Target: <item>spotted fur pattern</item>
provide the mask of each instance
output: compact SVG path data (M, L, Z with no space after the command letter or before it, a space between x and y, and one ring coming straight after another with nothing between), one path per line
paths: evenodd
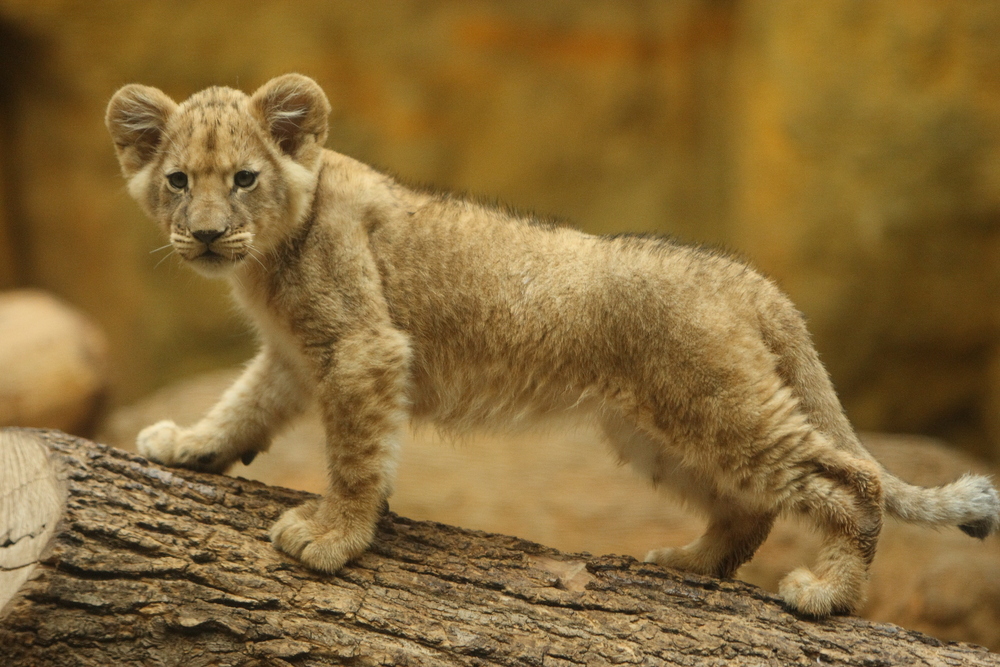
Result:
M162 463L219 472L268 448L272 434L316 397L326 426L329 487L324 497L285 513L270 533L275 546L320 571L335 572L369 546L379 510L390 492L399 431L409 419L432 421L444 430L517 429L553 415L573 415L599 424L615 454L657 484L674 492L709 518L706 534L688 546L650 551L651 562L726 578L755 553L780 513L801 513L812 518L826 538L816 568L794 570L780 588L790 607L814 617L853 610L861 599L885 511L908 521L955 525L980 538L997 529L1000 502L989 480L973 475L935 490L910 486L891 476L863 449L846 418L799 314L772 282L732 258L644 235L597 237L457 198L415 191L346 156L324 149L330 105L321 89L307 77L288 75L272 80L250 96L229 88L209 88L178 105L159 90L133 84L120 89L109 103L107 121L131 195L161 226L179 256L201 273L229 278L236 299L254 322L262 339L261 351L219 403L192 428L161 421L139 434L139 452Z

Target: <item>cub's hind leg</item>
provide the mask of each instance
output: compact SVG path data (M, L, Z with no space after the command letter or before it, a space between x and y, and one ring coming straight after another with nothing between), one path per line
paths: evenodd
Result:
M851 613L863 601L870 566L874 556L883 518L880 470L875 462L854 458L827 445L828 450L819 452L815 459L799 461L793 468L799 474L789 487L793 491L786 501L790 509L809 515L823 533L823 543L813 572L803 567L793 571L780 582L779 591L785 601L800 612L815 616L824 616L834 613Z
M680 454L672 452L665 433L662 441L639 429L623 427L620 419L605 427L621 458L677 492L686 500L709 514L710 522L707 533L685 548L653 551L647 558L661 564L709 574L731 573L750 557L766 536L775 515L792 511L809 516L825 535L815 570L797 569L782 581L780 592L787 603L801 613L817 617L853 611L862 600L882 521L882 496L880 470L876 463L839 450L801 414L797 401L788 389L772 382L771 388L761 387L767 398L755 407L751 400L727 406L728 424L748 424L747 428L729 431L728 442L692 445L684 465Z
M877 463L849 447L838 449L833 440L813 425L801 410L799 402L787 387L778 387L762 405L762 420L754 431L755 437L747 439L738 460L715 466L729 471L721 476L732 491L740 491L760 505L766 504L778 512L794 512L807 515L823 533L823 544L814 571L801 568L788 575L780 584L780 593L787 603L800 612L817 617L854 611L863 599L870 565L874 556L883 516L881 470Z
M708 526L704 534L686 546L653 550L646 555L645 561L696 573L723 578L732 577L740 566L749 561L769 534L776 517L774 513L748 511L739 507L720 504L712 508Z
M651 437L621 418L609 418L604 421L604 431L619 457L633 466L637 471L680 497L709 518L709 524L704 534L686 546L664 548L651 551L646 555L646 561L691 572L723 578L731 577L741 565L750 560L769 533L776 517L776 512L751 508L735 499L723 498L715 491L713 482L686 466L667 451L667 444Z

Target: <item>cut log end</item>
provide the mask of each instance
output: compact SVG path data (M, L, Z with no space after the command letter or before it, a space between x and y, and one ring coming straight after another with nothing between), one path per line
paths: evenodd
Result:
M35 570L55 534L57 525L64 512L66 485L59 475L45 442L36 431L24 429L2 429L0 433L0 619L14 596Z

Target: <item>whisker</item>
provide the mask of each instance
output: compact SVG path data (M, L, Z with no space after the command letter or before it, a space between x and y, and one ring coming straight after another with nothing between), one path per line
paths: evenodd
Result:
M149 255L163 250L172 246L172 245L173 244L169 243L153 250L149 251Z
M266 273L267 268L258 256L258 254L261 252L251 245L248 245L248 252L249 256L253 258L260 266Z
M154 271L167 259L176 253L176 249L174 250L173 250L158 261L154 267Z

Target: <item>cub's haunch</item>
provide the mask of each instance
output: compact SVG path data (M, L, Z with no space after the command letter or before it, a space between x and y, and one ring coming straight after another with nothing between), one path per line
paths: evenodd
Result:
M105 116L130 193L161 227L179 256L202 274L229 278L235 298L254 322L262 340L261 351L206 417L189 429L164 420L145 429L137 438L140 453L165 464L219 472L268 448L273 433L317 397L324 421L330 481L326 495L284 514L270 532L276 547L318 570L334 572L367 548L393 478L399 431L409 419L428 420L447 430L522 427L553 413L578 415L599 425L617 456L703 512L709 521L706 533L688 546L651 551L646 560L720 578L730 576L757 551L779 513L808 514L826 537L815 569L796 569L781 582L781 595L798 612L817 616L850 611L860 603L885 512L910 522L956 526L979 538L997 529L1000 500L988 479L971 475L934 490L911 486L888 474L861 445L844 414L798 312L772 282L735 260L646 235L596 237L448 196L414 191L352 159L324 148L331 105L314 80L295 74L274 78L250 96L228 88L208 88L179 105L155 88L129 84L114 94Z

